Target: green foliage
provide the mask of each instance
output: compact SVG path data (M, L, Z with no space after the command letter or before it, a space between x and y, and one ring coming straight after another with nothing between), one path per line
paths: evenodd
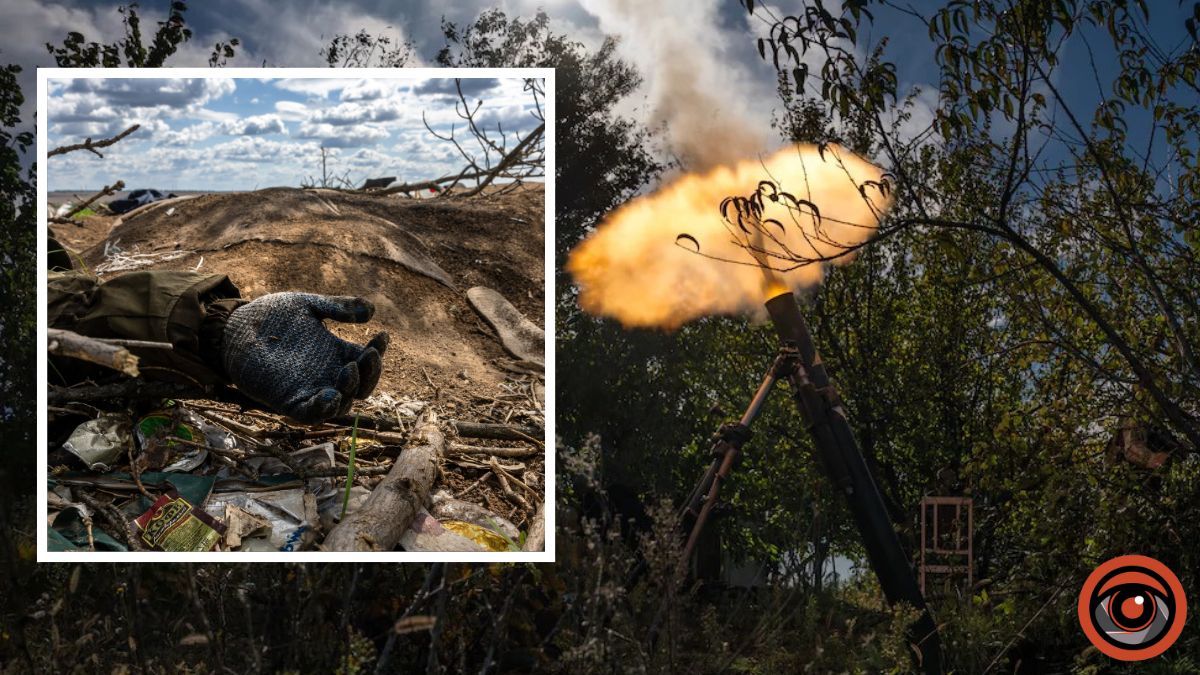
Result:
M35 246L36 176L34 167L22 168L23 161L33 149L34 138L31 132L21 129L20 111L25 99L16 80L21 69L13 64L0 68L0 301L6 309L0 317L0 439L6 451L6 461L0 465L0 490L6 495L30 495L32 486L28 482L34 466L34 418L35 278L34 256ZM0 556L13 561L29 561L30 540L7 527L0 537ZM31 522L29 504L18 504L8 496L0 500L0 516L6 523Z
M1091 1L993 3L952 0L929 15L882 6L894 31L907 21L926 30L939 71L937 115L928 130L905 129L917 92L899 90L885 44L867 42L870 2L845 3L839 15L818 4L798 16L775 17L761 53L778 68L785 111L775 123L794 140L843 142L884 164L896 177L897 202L876 241L852 264L835 270L813 300L815 330L898 526L911 542L915 501L925 493L965 492L975 498L977 576L988 584L978 604L935 599L933 606L945 630L951 664L965 672L1014 667L1094 667L1074 617L1073 592L1096 563L1131 550L1160 558L1192 585L1200 550L1190 529L1200 502L1190 478L1200 466L1200 376L1195 355L1200 343L1200 266L1195 255L1197 190L1196 135L1200 114L1194 98L1200 55L1193 45L1162 51L1147 30L1147 3ZM1119 454L1109 443L1121 428L1138 428L1168 460L1162 468L1149 469ZM1101 100L1089 109L1058 91L1061 78L1083 76L1102 87ZM1066 60L1067 46L1087 40L1088 51L1106 50L1117 65L1113 72L1088 72L1088 65ZM827 55L811 98L795 95L805 74L792 69L810 49ZM1195 646L1172 650L1180 663L1191 663ZM1125 120L1147 119L1136 132Z
M89 42L82 33L70 31L62 45L46 44L47 49L59 67L163 67L167 58L175 54L180 46L192 38L192 30L187 28L184 15L188 8L183 0L171 0L166 19L157 23L157 27L148 46L144 41L141 29L141 19L137 2L119 7L124 28L124 38L112 43ZM225 42L216 42L209 60L209 66L220 66L235 55L235 49L241 42L235 38Z

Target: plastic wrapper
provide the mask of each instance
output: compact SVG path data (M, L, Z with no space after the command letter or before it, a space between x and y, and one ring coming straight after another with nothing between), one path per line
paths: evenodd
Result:
M517 546L515 540L507 539L492 529L472 523L455 520L444 520L440 522L443 528L470 540L489 551L505 551L516 550Z
M183 552L202 552L212 550L221 540L225 530L224 525L181 496L173 489L168 489L154 503L151 508L134 521L140 540L152 550Z
M446 528L426 510L422 509L401 537L400 544L405 551L422 552L485 552L489 549L468 538Z
M142 453L137 457L139 471L185 472L194 469L204 462L207 457L207 450L191 443L202 444L208 443L197 423L198 417L188 410L155 412L142 418L136 425L135 431ZM173 442L175 438L189 443Z
M78 457L91 471L108 472L127 452L132 445L131 426L127 417L120 415L105 415L79 425L63 445L64 449Z
M476 504L455 499L446 490L440 490L432 496L432 505L429 510L431 514L444 524L448 521L461 521L491 530L512 541L517 541L520 537L520 530L507 519L492 512L484 507Z
M212 494L204 509L211 517L224 518L227 514L227 508L231 506L266 523L268 527L238 532L240 550L298 551L309 547L315 539L319 518L315 496L302 488L292 488L257 492L243 491Z

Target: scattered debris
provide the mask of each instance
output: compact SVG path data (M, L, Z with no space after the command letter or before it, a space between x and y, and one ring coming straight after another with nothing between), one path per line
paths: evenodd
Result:
M136 208L155 202L175 198L176 194L165 194L155 189L137 189L129 192L125 198L113 200L107 203L108 209L116 214L124 214Z
M94 267L96 274L109 274L134 270L196 254L190 250L176 250L142 253L135 247L128 252L119 247L119 239L104 243L103 261Z
M395 176L390 177L372 178L366 179L361 189L366 190L381 189L387 187L397 180Z

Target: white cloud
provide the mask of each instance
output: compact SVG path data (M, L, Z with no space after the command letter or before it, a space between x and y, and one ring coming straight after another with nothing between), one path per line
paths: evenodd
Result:
M399 86L395 80L368 79L363 79L352 82L342 89L340 100L345 101L368 101L382 98L394 94Z
M338 126L343 125L360 124L366 122L385 122L400 119L405 111L399 100L394 99L344 102L330 108L316 109L308 120L315 123L326 123Z
M277 113L281 118L287 121L302 121L308 118L309 112L309 107L302 103L293 101L281 100L283 101L276 101L274 105Z
M169 130L163 134L161 140L163 144L171 146L186 146L195 144L208 139L219 131L218 126L212 122L202 122L174 130Z
M207 152L215 158L246 162L270 162L274 163L285 162L311 156L315 149L313 145L279 141L257 137L246 136L213 146Z
M78 94L82 96L91 95L109 104L137 108L154 108L162 106L187 109L198 106L232 93L236 87L234 81L228 78L165 78L143 79L115 78L92 78L81 77L71 79L61 90L62 95Z
M265 114L240 119L226 124L223 129L225 134L234 135L250 135L287 134L287 128L278 114Z
M333 92L341 89L346 86L347 81L338 79L288 78L283 78L272 81L276 88L295 93L301 93L313 98L328 98Z
M321 144L327 147L355 147L378 142L388 137L388 131L380 125L369 123L342 126L323 123L302 122L296 135L301 138L310 138L320 140Z

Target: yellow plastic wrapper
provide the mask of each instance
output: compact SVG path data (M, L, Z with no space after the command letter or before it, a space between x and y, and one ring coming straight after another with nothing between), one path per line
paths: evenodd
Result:
M488 550L501 552L511 550L509 541L499 534L492 530L472 523L454 520L443 520L440 524L448 530L473 541Z
M365 439L360 436L355 441L356 453L362 453L374 448L382 447L382 444L373 440ZM351 445L351 437L349 435L337 440L338 450L345 453L349 452Z

